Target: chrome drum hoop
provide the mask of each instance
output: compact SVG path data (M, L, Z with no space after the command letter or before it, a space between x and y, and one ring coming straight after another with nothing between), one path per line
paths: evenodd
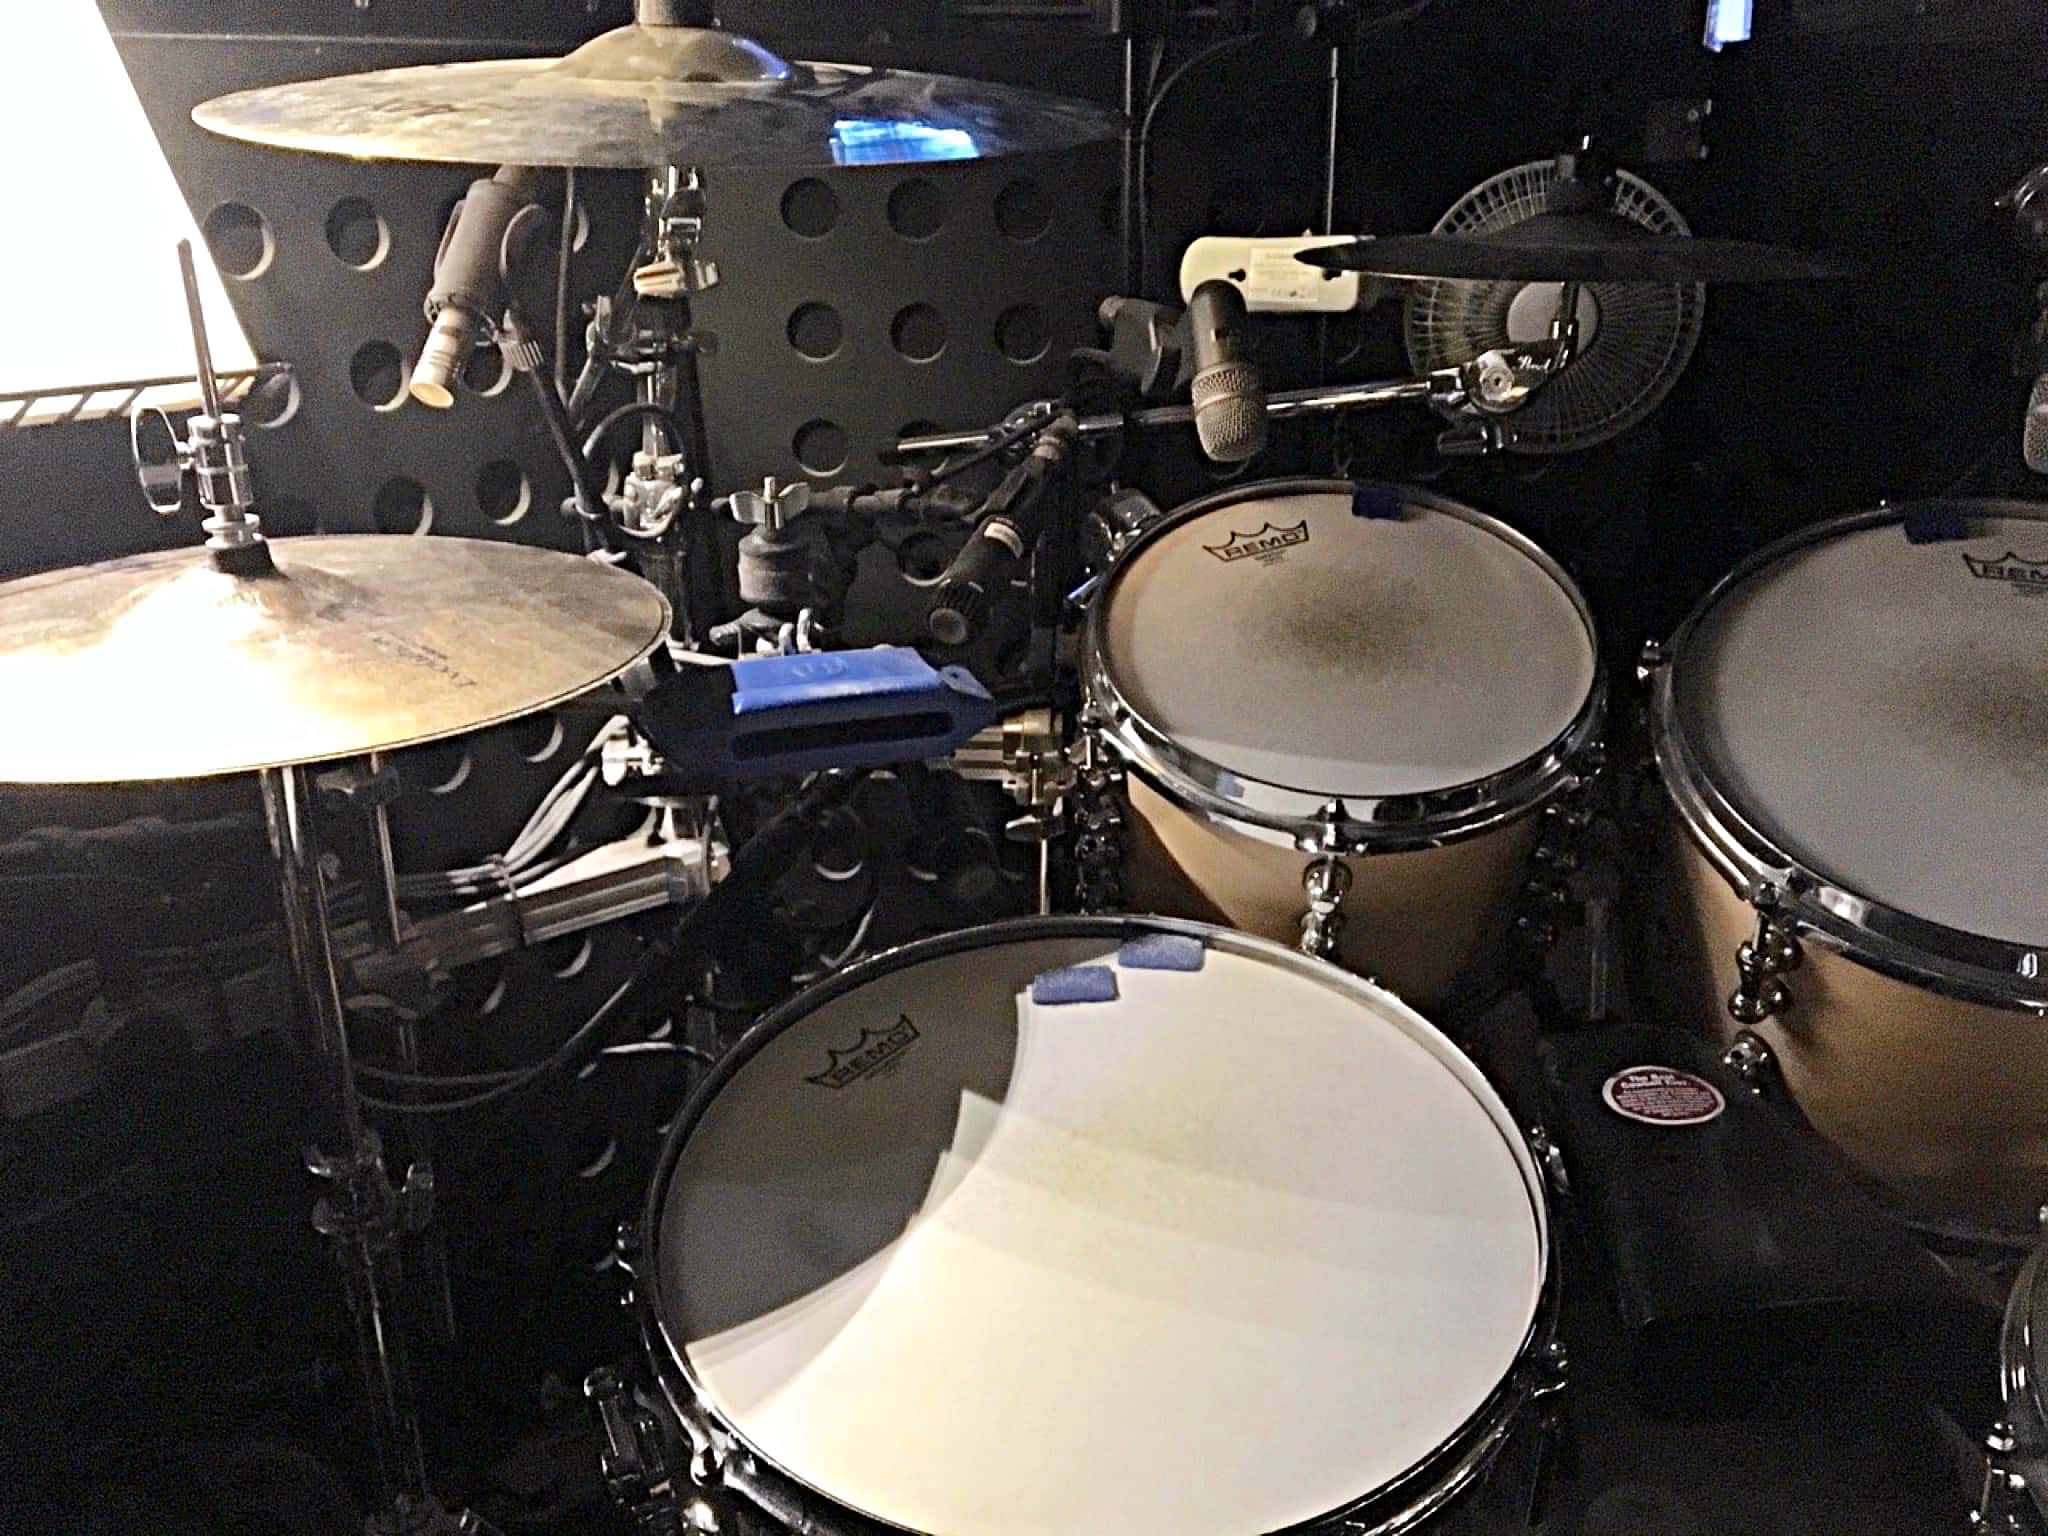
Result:
M824 1003L879 977L926 960L1012 940L1094 937L1118 942L1157 932L1194 936L1221 952L1258 956L1367 1000L1393 996L1367 980L1292 948L1224 927L1165 917L1043 916L1011 919L926 939L875 955L796 994L750 1028L696 1089L664 1140L641 1220L642 1279L634 1288L641 1316L642 1337L659 1390L694 1445L699 1471L784 1525L842 1536L926 1536L847 1508L758 1452L712 1405L663 1313L660 1283L660 1217L682 1149L716 1096L764 1046ZM1537 1310L1514 1365L1492 1393L1445 1444L1407 1473L1349 1505L1268 1536L1403 1536L1449 1508L1486 1474L1520 1432L1537 1433L1534 1408L1564 1386L1564 1356L1559 1340L1560 1282L1557 1243L1544 1174L1525 1132L1510 1119L1491 1116L1520 1171L1537 1225L1542 1272ZM1481 1103L1502 1101L1476 1065L1460 1051L1444 1067L1482 1092Z
M2000 1340L2002 1420L1989 1435L1985 1489L1973 1528L1988 1536L2033 1529L2048 1529L2048 1403L2035 1364L2040 1352L2036 1334L2048 1321L2048 1270L2038 1247L2019 1270L2006 1306ZM2023 1519L2022 1504L2032 1504L2034 1520Z
M1665 790L1689 834L1724 878L1749 902L1768 891L1776 897L1775 918L1801 940L1810 939L1880 974L1977 1005L2048 1016L2048 958L2036 947L1993 939L1929 921L1842 888L1780 847L1731 801L1713 781L1677 718L1676 679L1696 630L1716 605L1741 583L1798 550L1862 529L1903 523L1917 508L1957 504L1916 500L1831 519L1797 531L1751 555L1718 581L1667 642L1646 647L1642 673L1650 688L1649 725L1653 758ZM2048 509L2037 503L1983 500L1966 504L1982 515L2048 520Z
M1585 598L1567 572L1532 540L1495 517L1433 493L1391 482L1298 478L1233 486L1193 501L1154 521L1124 549L1095 585L1082 635L1082 673L1091 725L1102 741L1164 797L1187 812L1273 845L1357 854L1427 850L1484 833L1526 814L1585 781L1600 744L1608 692L1597 627ZM1421 794L1379 798L1329 796L1238 776L1186 748L1143 718L1111 677L1106 655L1107 614L1121 575L1153 542L1187 521L1262 495L1350 494L1359 486L1370 486L1483 529L1535 564L1566 593L1587 631L1594 658L1593 683L1577 717L1551 745L1532 758L1486 778Z

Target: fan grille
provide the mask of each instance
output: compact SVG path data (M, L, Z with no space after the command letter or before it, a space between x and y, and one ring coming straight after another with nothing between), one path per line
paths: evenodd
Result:
M1612 438L1642 420L1666 395L1691 357L1703 323L1705 286L1597 283L1584 285L1598 318L1593 333L1576 358L1508 420L1510 449L1527 454L1554 454L1582 449ZM1413 285L1405 307L1405 339L1411 362L1420 373L1456 365L1509 342L1509 312L1516 298L1528 285L1511 281L1426 280ZM1475 187L1437 223L1434 233L1473 234L1499 231L1546 211L1558 176L1552 162L1539 160L1514 167ZM1668 199L1639 177L1621 171L1614 211L1658 234L1689 235L1689 225Z

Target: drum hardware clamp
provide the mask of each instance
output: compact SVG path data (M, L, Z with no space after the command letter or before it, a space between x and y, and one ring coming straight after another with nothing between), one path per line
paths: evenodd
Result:
M1007 821L1004 831L1008 840L1038 847L1039 910L1042 916L1051 913L1051 847L1058 809L1079 781L1079 772L1066 753L1063 732L1053 709L1041 707L1011 715L977 734L953 754L952 768L963 779L998 783L1020 809L1020 814Z
M1123 764L1108 747L1095 721L1085 721L1067 753L1075 774L1075 791L1069 801L1069 815L1074 834L1077 909L1088 915L1112 913L1122 908L1122 870L1124 854Z
M582 1387L598 1418L605 1442L600 1455L600 1470L608 1495L627 1515L639 1536L682 1536L685 1532L719 1530L692 1518L678 1500L659 1420L637 1397L618 1370L602 1366L587 1375Z

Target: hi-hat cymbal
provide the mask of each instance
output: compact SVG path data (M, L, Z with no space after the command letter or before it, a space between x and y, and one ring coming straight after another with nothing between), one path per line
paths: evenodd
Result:
M1596 283L1637 282L1667 284L1778 282L1851 276L1848 268L1826 258L1790 248L1747 241L1658 234L1612 212L1544 212L1492 234L1436 234L1390 236L1304 250L1296 259L1325 270L1362 272L1392 279Z
M204 548L152 553L0 583L0 699L8 722L0 737L0 783L82 784L191 778L355 757L457 735L548 708L613 679L653 650L669 627L669 605L656 589L627 573L564 553L520 545L441 537L349 535L285 539L271 543L275 572L245 577L218 569Z
M219 134L276 147L370 159L628 169L667 166L800 168L971 159L1062 149L1115 135L1117 115L1082 102L956 77L828 64L790 64L750 39L706 28L635 24L604 34L565 57L446 64L378 71L244 91L201 104L193 113L198 124Z

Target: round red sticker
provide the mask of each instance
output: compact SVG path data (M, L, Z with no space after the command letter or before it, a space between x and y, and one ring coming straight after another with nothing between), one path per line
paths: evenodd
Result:
M1635 1066L1616 1073L1603 1084L1603 1099L1609 1108L1626 1119L1661 1127L1697 1125L1714 1120L1723 1113L1727 1104L1721 1092L1711 1082L1690 1073L1662 1066Z

